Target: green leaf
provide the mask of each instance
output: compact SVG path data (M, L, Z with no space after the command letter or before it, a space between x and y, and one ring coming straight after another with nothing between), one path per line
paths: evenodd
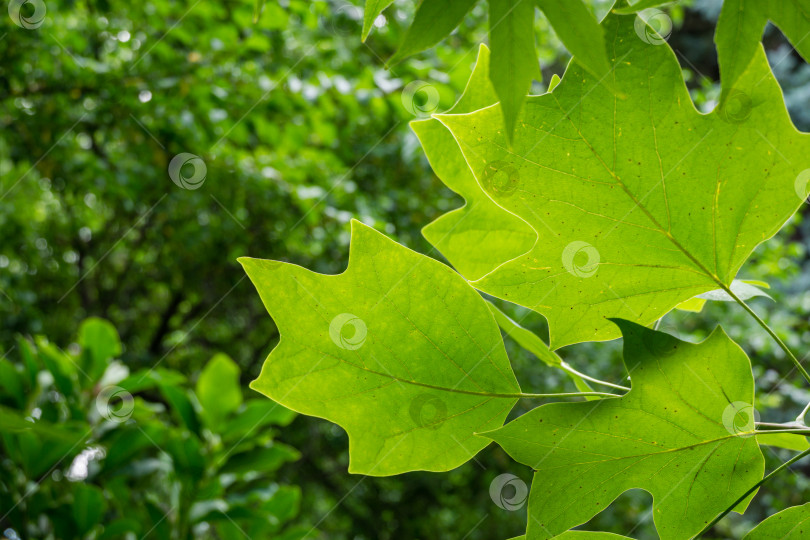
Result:
M806 39L810 20L810 0L725 0L718 21L715 36L723 91L721 102L733 107L736 94L735 91L749 63L762 51L760 40L768 20L772 21L784 34L796 50L806 61L810 61L810 39Z
M264 474L268 474L276 470L284 464L288 462L297 461L300 457L300 453L296 449L284 444L274 442L272 446L256 448L243 452L232 455L220 470L220 473L243 474L254 471L262 472Z
M490 79L500 102L507 138L510 142L525 97L528 93L533 79L540 76L539 65L534 44L534 26L535 6L531 0L489 0L489 39L492 52L492 61L490 65Z
M100 523L107 506L102 490L95 486L79 483L74 485L72 511L74 520L82 537L89 533L93 527Z
M420 2L413 21L395 54L387 64L392 65L411 55L434 46L448 35L461 23L465 16L472 8L477 0L455 0L451 1L439 0L428 0Z
M569 531L554 537L554 540L618 540L622 539L629 540L633 540L628 537L610 533L602 532L580 531ZM526 540L526 536L522 536L511 539L512 540Z
M676 305L676 309L683 311L698 313L702 311L707 301L708 300L696 296L680 303Z
M545 539L588 521L627 489L640 488L652 494L654 500L652 513L661 540L688 539L762 477L765 463L754 435L753 415L744 416L754 397L754 384L750 363L743 351L718 328L701 344L691 344L627 321L616 320L624 336L624 359L633 387L625 396L581 403L555 403L539 407L487 435L501 445L514 459L536 470L529 502L528 539Z
M536 0L538 6L549 21L560 40L580 64L596 78L609 86L611 81L608 77L611 66L605 45L603 30L591 12L581 0Z
M613 339L619 334L605 318L618 317L648 325L687 298L730 284L754 247L774 235L803 202L794 189L796 176L809 165L810 138L793 128L763 52L759 53L736 85L750 100L750 107L741 117L718 111L705 115L696 112L683 81L677 58L667 44L652 45L636 35L633 18L610 14L603 23L614 55L614 87L628 99L618 99L574 61L553 93L530 97L516 131L511 151L501 125L497 106L466 114L436 115L453 133L478 184L500 207L526 221L540 237L532 249L517 258L506 260L472 285L484 292L538 311L549 320L551 349L578 342ZM466 245L469 253L488 250L489 244Z
M36 359L36 352L34 346L29 340L22 337L17 338L17 345L19 349L24 368L24 372L26 375L27 383L28 387L33 387L37 385L37 376L40 370L39 364Z
M730 285L731 292L741 299L746 300L756 297L765 297L773 300L773 298L754 284L747 281L734 279ZM701 299L717 301L734 302L734 298L728 294L724 289L716 289L696 296Z
M200 434L200 424L199 419L192 403L189 397L189 391L181 387L168 384L160 384L158 386L162 394L169 404L177 419L190 431L198 435Z
M264 7L265 0L255 0L254 6L253 19L254 24L258 22Z
M348 269L340 275L326 276L287 263L247 258L240 259L282 335L251 387L295 411L331 420L346 429L350 440L350 472L379 476L415 470L446 471L466 462L487 444L486 440L472 436L474 432L499 427L521 392L510 366L496 322L482 298L459 275L438 262L403 247L357 221L352 221L352 238Z
M22 412L0 405L0 432L7 433L11 433L30 432L36 434L38 438L44 439L49 444L54 441L63 442L68 446L76 445L90 434L81 432L59 425L55 425L43 420L29 420Z
M249 435L254 435L259 433L263 427L269 425L288 426L297 415L293 412L277 403L262 399L254 399L246 403L244 408L230 419L221 427L220 434L224 440L232 440L245 438Z
M86 369L91 379L95 382L102 376L110 360L119 356L122 350L119 336L117 330L110 322L100 318L92 317L83 321L79 329L79 343L86 352L90 354L91 362Z
M362 34L362 40L364 43L369 34L375 20L381 14L383 10L391 4L394 0L366 0L364 14Z
M562 364L562 360L557 354L550 350L546 344L538 336L510 318L490 302L489 307L502 331L513 338L520 346L529 351L548 366L553 367L558 367Z
M137 519L129 518L120 518L105 524L103 532L98 536L99 540L113 540L123 538L125 538L128 533L132 533L138 536L141 531L141 524Z
M279 486L278 490L265 502L262 505L262 510L274 517L281 523L288 521L296 516L300 510L301 491L298 486Z
M761 445L777 447L797 451L803 451L810 448L810 444L805 436L799 434L785 433L774 433L765 435L763 434L757 435L758 443Z
M529 226L517 217L502 210L478 186L453 136L437 119L430 118L411 122L411 127L419 139L430 163L437 176L451 189L466 199L465 206L440 217L422 229L423 236L434 246L468 279L478 279L494 269L504 261L518 256L529 250L536 241L537 235ZM475 67L463 94L450 111L459 114L472 112L497 102L497 97L489 79L489 50L481 44ZM471 249L471 246L485 246L485 249Z
M549 81L548 86L547 92L551 92L554 90L561 80L560 76L557 73L553 74Z
M696 296L677 305L676 308L683 311L696 312L701 312L707 300L731 302L737 301L723 289L715 289ZM758 287L771 288L768 284L764 282L753 280L740 280L734 279L729 287L735 295L742 300L747 300L756 297L765 297L774 300L765 292Z
M225 354L216 354L206 365L200 374L196 386L196 394L202 408L203 417L208 421L211 426L217 426L230 414L237 410L242 403L242 394L240 384L240 368Z
M57 390L65 397L73 397L76 380L76 366L72 358L62 351L42 338L37 338L36 344L39 352L39 357L42 361L46 369L53 377L54 384Z
M26 401L26 392L24 379L22 375L11 361L5 358L0 357L0 398L7 396L13 399L18 409L24 409Z
M645 9L655 8L672 3L677 0L640 0L629 6L615 8L613 11L618 14L634 14Z
M804 505L789 508L769 517L748 533L742 540L803 540L810 536L810 502Z

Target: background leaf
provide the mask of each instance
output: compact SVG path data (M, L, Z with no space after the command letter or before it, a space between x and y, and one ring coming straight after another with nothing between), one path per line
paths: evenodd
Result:
M240 385L240 369L227 355L217 354L208 362L201 372L196 385L196 394L203 411L203 415L212 425L217 426L229 415L237 410L242 403L242 391Z

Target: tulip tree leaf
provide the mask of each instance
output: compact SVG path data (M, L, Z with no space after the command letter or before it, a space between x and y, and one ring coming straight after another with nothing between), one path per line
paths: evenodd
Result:
M304 414L325 418L345 428L350 438L350 472L380 476L416 470L446 471L466 462L489 442L472 434L501 427L521 391L509 364L498 327L486 303L463 278L444 265L401 246L359 222L353 221L348 269L340 275L321 275L288 263L246 258L240 260L278 327L281 338L251 387L285 406Z
M734 90L747 67L761 49L760 41L766 25L770 19L785 35L796 50L806 61L810 61L810 40L807 35L810 24L810 0L724 0L715 34L723 93L722 102L734 98Z
M802 540L810 537L810 502L804 505L789 508L769 517L748 533L742 540Z
M488 434L516 460L536 470L529 501L528 539L546 539L587 521L629 488L642 488L653 495L653 518L661 540L690 538L763 476L765 462L753 433L753 416L744 417L745 404L754 403L754 383L750 363L744 352L719 328L701 344L691 344L627 321L615 320L624 335L624 362L631 376L632 388L625 396L580 403L556 403L537 407L507 425Z
M602 23L615 68L611 74L617 94L613 94L574 61L552 93L528 98L511 146L503 130L497 105L471 113L436 115L452 131L480 188L501 207L528 223L539 235L534 247L523 255L506 261L472 284L484 292L538 311L549 320L551 349L578 342L612 339L619 333L606 319L615 316L648 325L684 300L711 290L729 286L755 247L775 234L803 202L795 187L797 176L810 165L810 136L796 132L786 112L781 94L761 49L736 84L745 108L699 114L690 100L676 56L667 44L649 44L636 33L636 18L611 14ZM487 250L488 244L468 245L468 253Z
M463 207L445 214L425 227L422 232L425 238L435 247L468 279L478 279L506 260L519 256L529 250L536 241L537 235L526 223L496 205L478 186L453 136L437 119L429 118L410 123L420 141L428 159L437 176L451 189L462 196L466 201ZM479 50L477 62L464 93L450 111L454 113L468 113L490 105L498 101L488 77L490 54L488 49L482 45ZM483 246L483 249L470 249L471 246Z

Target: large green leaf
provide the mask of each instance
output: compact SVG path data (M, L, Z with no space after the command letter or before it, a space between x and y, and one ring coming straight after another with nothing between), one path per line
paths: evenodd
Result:
M748 533L743 540L804 540L810 536L810 503L803 505L789 508L769 517Z
M251 387L295 411L332 420L347 430L350 442L350 471L370 475L387 475L416 470L445 471L464 463L487 444L486 439L474 437L472 433L500 427L515 402L520 389L510 367L496 323L485 302L457 273L436 261L402 247L362 223L353 220L348 270L341 274L329 277L283 262L244 258L240 259L282 335L278 345L271 353Z
M708 522L762 478L765 463L753 432L753 416L743 418L746 405L754 402L754 384L750 363L743 351L719 328L701 344L687 343L627 321L616 320L624 336L624 361L632 380L632 390L622 397L582 403L558 403L541 406L488 435L502 446L514 459L536 469L529 501L528 539L546 539L587 521L629 488L640 488L652 493L654 520L661 540L681 540L697 533Z
M733 101L744 99L734 92L746 68L761 48L760 41L767 22L771 21L784 33L798 53L802 55L806 61L810 61L810 39L807 39L810 26L810 0L725 0L719 17L715 35L723 92L722 100L729 107L740 106Z
M451 133L435 117L411 122L411 127L419 138L428 159L437 176L451 189L466 199L465 205L442 216L425 227L422 232L426 239L434 246L468 279L478 279L506 260L519 256L529 250L537 239L536 233L524 222L517 217L502 210L480 189ZM489 51L483 44L479 50L477 62L464 93L450 111L457 114L472 112L498 102L495 92L489 80ZM484 246L486 249L471 249L471 246Z
M810 136L798 133L789 120L780 91L761 50L736 85L749 100L750 108L733 114L720 110L703 116L694 108L682 78L679 64L670 46L649 44L636 33L634 17L610 14L603 23L614 65L612 86L627 99L619 99L574 61L552 93L528 98L510 149L497 105L471 113L436 116L452 131L480 188L501 207L530 224L539 235L535 246L524 255L505 261L472 285L483 291L541 312L549 320L551 348L582 341L613 339L619 332L605 318L616 316L648 325L679 303L703 292L729 286L743 263L758 244L774 235L803 202L794 187L798 173L810 166ZM469 253L488 250L489 244L466 245Z

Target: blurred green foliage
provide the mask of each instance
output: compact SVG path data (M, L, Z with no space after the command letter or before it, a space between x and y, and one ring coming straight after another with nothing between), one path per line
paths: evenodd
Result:
M91 317L80 326L78 340L67 352L42 337L21 340L0 362L0 513L5 538L87 538L108 539L149 537L158 539L266 537L295 540L309 533L307 526L287 526L298 514L301 496L300 487L276 483L272 476L280 467L301 457L296 449L274 440L279 428L288 425L296 414L265 399L243 400L237 364L221 353L213 357L198 374L194 391L186 375L165 368L145 369L132 373L117 358L121 349L118 334L108 321Z
M361 43L362 8L340 0L266 2L254 22L254 3L148 0L134 4L95 0L45 0L47 13L41 27L25 30L0 11L0 356L1 395L0 517L40 479L44 479L15 511L0 520L0 530L32 528L31 537L45 537L56 521L65 525L64 539L87 526L93 535L133 517L142 538L184 493L193 495L146 537L187 532L241 538L229 521L197 503L254 493L246 505L255 511L276 488L280 502L301 500L296 524L327 539L459 538L459 530L470 540L511 537L525 531L525 509L513 513L495 506L488 493L491 480L507 471L528 482L531 473L491 446L472 461L448 474L412 473L391 479L347 475L347 438L341 429L315 419L297 417L280 435L301 457L274 472L217 474L214 465L240 437L226 439L223 430L248 431L261 407L273 405L246 388L279 337L234 259L241 255L287 260L327 274L344 270L348 252L348 220L355 216L408 246L435 257L418 230L461 202L435 179L406 123L432 109L447 110L463 89L480 42L486 39L486 4L477 6L447 41L386 71L383 60L394 53L414 12L414 1L398 0L377 23L366 44ZM774 301L759 298L751 303L793 348L804 353L810 340L810 262L807 255L810 222L801 216L759 251L740 277L768 281ZM674 312L663 319L664 330L698 341L720 322L753 358L761 417L776 421L790 420L810 399L789 375L791 365L740 309L713 302L700 314ZM720 94L712 34L720 0L695 0L668 9L676 27L668 40L678 53L698 109L711 110ZM806 467L800 466L765 486L745 517L733 515L718 526L719 538L738 538L766 515L810 498ZM810 130L809 68L771 26L764 41L797 127ZM587 525L641 539L654 538L647 493L631 491ZM623 378L618 342L571 346L560 353L575 368L617 383ZM507 349L525 391L573 390L568 379L507 340ZM133 416L121 424L97 417L98 378L124 367L133 373L116 384L134 396ZM563 72L569 57L542 17L537 17L538 54L545 81ZM208 173L196 191L179 188L166 171L172 158L183 151L202 157ZM225 351L239 368L243 403L233 412L209 410L212 390L205 380L232 381L236 369L218 354ZM256 448L289 448L273 442L279 427L265 424L245 439ZM105 454L84 454L88 476L72 482L67 477L77 456L98 446ZM69 434L69 440L56 440L32 426L44 421ZM107 324L80 325L89 316L106 318L121 333L120 352ZM429 87L403 102L404 87L421 80ZM546 323L531 314L522 323L543 336ZM769 468L789 454L765 449ZM214 478L240 476L232 492ZM592 1L596 15L603 16L610 0ZM500 304L516 320L525 314L512 306ZM157 368L139 384L134 379L156 364ZM198 447L203 461L183 454ZM234 520L248 533L249 518ZM13 450L25 438L26 451Z

